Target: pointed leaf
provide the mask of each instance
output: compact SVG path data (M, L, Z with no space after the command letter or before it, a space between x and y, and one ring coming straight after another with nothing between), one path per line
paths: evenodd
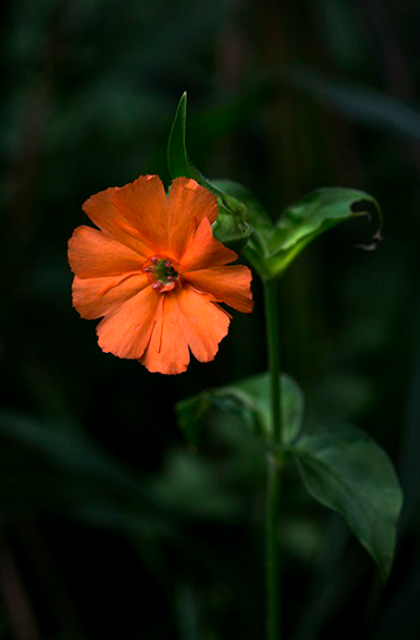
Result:
M167 155L168 168L172 178L181 177L188 177L193 179L219 197L223 194L209 182L196 168L190 160L186 148L186 120L187 98L187 93L184 92L179 102L168 140Z
M391 568L395 547L397 522L402 506L402 494L399 483L392 465L387 455L376 442L360 429L350 426L336 426L317 429L301 437L292 450L304 483L310 495L319 502L343 515L352 530L378 566L383 579L387 578Z
M322 188L310 193L297 202L286 209L279 219L270 242L270 254L267 261L271 272L275 275L280 275L303 249L313 240L322 233L346 220L363 215L368 215L368 211L372 209L377 213L379 220L379 228L373 237L374 243L363 248L373 249L381 238L381 228L382 220L380 208L376 200L365 192L351 189L337 188Z
M248 214L246 206L238 199L221 190L214 184L203 176L190 160L186 146L186 119L187 95L185 91L179 102L168 140L167 155L168 167L172 178L185 176L195 180L218 198L219 214L214 224L214 235L221 242L234 248L242 246L247 240L251 232L251 228L247 222Z

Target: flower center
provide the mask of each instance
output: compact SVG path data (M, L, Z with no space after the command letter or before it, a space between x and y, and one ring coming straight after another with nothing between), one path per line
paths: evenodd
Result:
M143 272L147 273L149 282L152 288L159 293L162 293L170 291L175 287L178 278L178 274L174 268L171 261L167 258L162 256L152 256L143 268Z

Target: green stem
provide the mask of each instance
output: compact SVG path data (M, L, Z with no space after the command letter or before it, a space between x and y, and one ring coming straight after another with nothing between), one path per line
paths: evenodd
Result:
M278 323L277 289L275 280L269 280L264 282L265 310L267 333L267 345L270 375L271 397L271 408L272 428L271 439L273 444L280 445L282 440L282 413L281 390L279 382L280 374L280 345Z
M277 535L278 527L280 488L280 463L271 453L267 455L267 485L266 550L267 627L266 636L267 640L280 640L280 600L279 577L279 552ZM280 380L280 345L278 323L277 290L275 281L271 280L264 283L265 310L267 333L267 344L270 375L272 431L270 435L271 443L276 446L280 446L282 439L282 404Z
M277 462L272 456L268 456L267 481L266 552L266 587L267 591L266 612L267 618L266 623L267 627L266 632L267 636L267 640L279 640L280 636L280 604L279 581L279 559L277 534L279 505L279 496L280 480L279 467Z

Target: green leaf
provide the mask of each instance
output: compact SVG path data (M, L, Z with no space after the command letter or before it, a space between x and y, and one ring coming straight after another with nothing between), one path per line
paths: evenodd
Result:
M369 211L373 209L377 215L381 226L382 218L379 206L375 199L363 191L340 188L324 188L310 193L284 211L274 227L267 212L254 196L244 187L238 183L226 180L216 180L214 184L242 202L248 210L248 220L252 231L247 243L243 249L243 253L262 278L269 279L281 275L303 249L320 234L349 219L362 216L370 216ZM374 236L374 243L363 248L372 250L381 238L379 229Z
M187 95L185 91L180 100L168 139L167 158L169 171L172 178L183 177L192 178L218 198L219 214L213 226L215 237L221 242L234 248L243 246L250 235L251 228L247 221L248 215L247 208L241 201L218 188L215 184L205 178L202 174L194 165L189 158L186 146L186 119Z
M184 92L179 102L168 140L167 155L168 168L172 178L181 177L188 177L193 179L219 197L223 194L209 182L205 178L196 168L190 160L186 148L186 120L187 98L187 93Z
M211 389L177 403L176 408L177 419L180 427L186 434L189 441L196 445L207 413L211 408L217 408L229 414L247 429L264 440L268 439L271 432L270 391L270 379L268 373L264 373L219 389ZM283 425L283 441L286 446L295 441L300 432L303 420L304 400L303 394L299 386L290 376L283 374L281 377L282 395Z
M346 520L351 529L379 567L382 578L386 579L390 573L395 547L397 522L402 506L402 492L393 467L386 453L363 430L350 426L321 427L303 435L291 449L300 471L304 483L310 495L322 504L340 513Z
M267 265L270 273L277 276L284 272L297 255L313 240L319 235L344 221L364 215L369 215L369 210L373 210L377 213L379 220L379 228L373 238L374 242L370 245L363 247L370 250L374 249L381 236L382 217L379 205L373 197L362 191L352 189L336 188L322 188L308 194L299 201L286 209L279 219L270 242L269 254L266 258Z

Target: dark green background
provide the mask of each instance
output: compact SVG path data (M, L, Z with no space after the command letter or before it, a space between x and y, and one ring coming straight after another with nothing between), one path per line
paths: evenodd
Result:
M192 394L266 369L261 287L254 281L255 311L250 317L234 312L231 330L213 364L192 363L187 373L173 378L150 374L138 364L101 353L96 344L94 322L83 321L71 307L71 276L66 259L66 243L76 225L87 222L80 205L93 193L134 180L139 174L158 173L167 183L166 141L180 94L189 91L188 145L193 162L209 177L236 179L250 187L276 218L283 208L314 187L335 185L365 189L381 202L385 218L384 241L374 254L354 247L369 241L373 228L361 221L348 223L318 239L286 274L280 291L284 369L297 378L308 396L308 421L351 422L366 428L391 455L407 494L394 570L386 587L381 586L373 564L342 522L307 499L292 469L284 482L281 530L285 639L308 640L338 636L372 640L417 639L420 631L419 483L420 423L420 241L420 5L414 0L319 0L315 2L206 1L18 0L3 3L1 11L2 83L0 151L2 223L0 241L0 640L98 640L103 638L205 640L262 638L264 585L263 564L264 469L262 456L250 439L220 414L210 418L198 453L190 450L174 422L173 403Z

